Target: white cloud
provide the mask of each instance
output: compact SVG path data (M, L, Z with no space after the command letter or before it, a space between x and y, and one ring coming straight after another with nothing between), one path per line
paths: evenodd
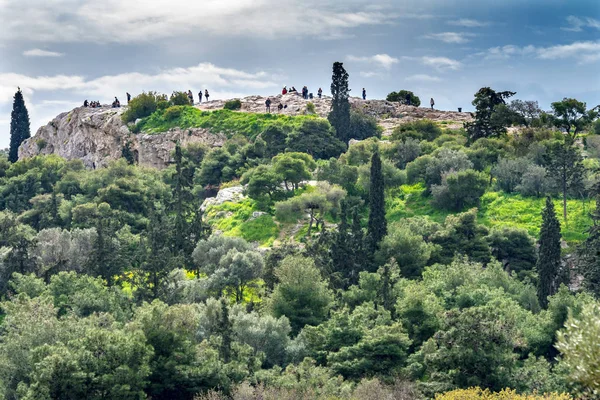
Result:
M513 56L521 55L525 55L532 54L536 52L536 48L531 45L523 47L516 46L512 45L507 45L490 48L485 54L485 59L507 59Z
M307 0L300 2L275 2L268 0L204 0L200 1L178 0L52 0L4 0L0 17L0 41L29 40L47 42L91 42L108 43L150 42L159 39L197 35L249 36L271 39L285 37L310 36L320 38L346 37L347 30L358 27L388 23L399 17L391 8L375 8L358 1L341 2L334 0ZM27 3L27 19L23 15L23 2ZM412 18L423 18L421 14Z
M366 78L380 77L381 75L380 73L371 71L360 71L360 76Z
M274 77L265 72L251 73L234 69L218 67L209 63L202 63L192 67L167 69L156 74L126 73L115 75L109 75L87 80L80 76L67 76L63 75L34 77L12 73L0 73L0 104L10 102L17 86L21 87L24 93L29 96L44 91L66 92L82 101L86 98L107 101L115 96L123 96L126 90L132 94L150 90L154 90L169 94L174 90L187 90L191 88L193 92L208 88L212 95L213 100L220 97L220 93L237 93L278 87L280 85L274 82Z
M349 61L369 63L380 67L386 70L390 70L393 65L398 63L399 59L391 56L387 54L377 54L377 55L365 57L358 57L350 55L345 58Z
M424 38L430 39L439 40L446 43L453 43L460 44L469 42L471 40L467 38L475 36L475 34L468 33L447 32L442 33L430 34L424 36Z
M560 59L571 58L582 63L595 61L600 58L600 41L595 42L589 41L579 41L581 42L576 42L566 45L558 45L550 47L538 49L538 57L542 59Z
M562 45L558 45L547 47L536 47L532 45L523 47L511 45L490 48L486 52L477 54L484 55L484 59L507 59L517 56L533 56L539 59L547 60L566 59L571 59L579 64L583 64L593 62L600 60L600 41L578 41L570 44Z
M425 74L417 74L415 75L409 76L405 78L406 81L417 82L439 82L442 80L438 77Z
M64 53L50 51L39 49L32 49L23 52L23 55L29 57L60 57L64 56Z
M600 20L588 17L582 18L577 17L573 16L568 16L567 19L569 26L560 28L563 30L568 31L578 32L582 31L584 27L591 28L600 29Z
M458 70L463 65L459 61L444 57L434 57L426 56L419 59L425 65L430 66L438 70Z
M490 23L489 22L485 22L472 19L468 19L464 18L464 19L453 20L448 22L449 25L465 27L471 28L480 27L485 27L490 25Z

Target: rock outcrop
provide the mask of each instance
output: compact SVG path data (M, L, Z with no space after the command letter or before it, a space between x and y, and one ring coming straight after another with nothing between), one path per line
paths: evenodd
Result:
M452 129L462 128L464 122L473 121L470 113L463 113L448 111L432 110L426 107L414 107L384 100L364 100L352 97L350 101L351 107L376 118L384 130L384 135L389 135L397 125L422 119L428 119L438 122L445 122L447 128ZM278 113L293 116L311 113L306 106L311 102L314 106L314 113L321 117L326 118L331 108L331 97L315 98L307 100L303 99L301 95L293 93L284 95L269 96L272 102L271 107L271 113ZM265 112L265 102L268 97L260 96L249 96L239 99L243 108L239 111L246 112L261 113ZM213 110L222 109L226 101L221 99L195 105L202 110ZM279 103L288 106L279 112L278 108Z
M56 154L66 159L81 159L87 168L97 168L105 166L111 161L121 158L123 147L127 144L140 165L158 168L165 168L171 162L171 154L175 147L175 143L179 140L184 146L191 143L201 143L211 146L222 146L226 138L221 134L214 134L205 129L183 129L176 128L160 134L132 134L120 118L126 108L111 108L106 106L101 108L89 108L79 107L67 113L63 113L59 115L46 125L40 128L34 136L23 143L19 149L19 158L27 158L42 154Z
M81 159L87 168L96 168L106 166L110 161L121 158L123 149L128 143L134 157L140 165L164 169L171 161L171 154L178 139L184 146L193 143L202 143L211 147L222 146L226 139L225 134L213 133L203 128L182 129L176 128L160 134L132 134L120 118L126 108L112 108L105 106L101 108L89 108L79 107L67 113L60 114L45 126L41 127L34 136L23 143L19 150L19 158L27 158L42 154L56 154L67 159ZM351 108L375 117L382 128L384 136L389 135L397 125L421 119L428 119L439 122L444 122L447 128L461 128L464 122L472 121L471 113L463 113L433 110L427 108L408 106L382 100L364 100L350 97ZM269 96L272 101L271 112L292 116L313 113L325 118L331 109L331 97L326 97L307 100L296 94ZM264 113L266 96L250 96L241 99L241 112ZM195 105L202 110L213 110L222 109L225 103L223 99ZM288 106L281 111L277 108L279 104Z

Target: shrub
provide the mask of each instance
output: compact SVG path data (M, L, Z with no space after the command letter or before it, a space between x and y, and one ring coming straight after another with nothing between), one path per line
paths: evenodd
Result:
M592 132L597 135L600 135L600 119L594 122L592 128Z
M234 110L240 110L242 105L240 100L238 99L234 99L232 100L226 101L223 107L224 109L236 111Z
M181 106L171 106L164 111L163 118L168 121L172 121L177 119L181 116L183 107Z
M537 165L530 165L522 175L521 182L515 189L516 191L525 196L543 197L551 188L551 183L548 178L546 169L544 167Z
M42 139L38 139L36 143L39 151L43 150L47 145L47 144L46 140Z
M372 137L381 137L381 131L378 126L377 121L375 118L360 112L353 111L351 114L350 126L349 139L363 140Z
M407 137L411 137L420 140L432 141L442 135L443 131L435 122L425 119L403 124L394 129L392 136L393 140L403 139Z
M399 102L407 105L407 95L410 96L410 104L414 106L419 107L421 103L419 98L411 91L401 90L397 92L392 92L387 95L386 100L393 102Z
M593 393L597 394L600 390L600 353L598 350L598 337L600 334L600 305L592 303L585 306L579 316L575 317L571 314L565 325L565 329L558 333L558 340L556 346L563 356L562 363L568 368L572 382L576 382L581 385L591 394Z
M480 198L485 192L487 184L487 178L485 174L472 170L466 170L462 171L446 173L443 177L441 185L433 185L431 189L434 201L437 207L450 210L459 211L466 207L477 206Z
M408 137L402 142L397 143L391 156L395 163L398 168L404 169L408 163L413 161L419 157L422 153L421 146L419 140L412 138Z
M171 96L170 99L170 104L174 106L192 105L188 96L188 94L184 92L174 91Z
M454 390L443 394L436 394L435 400L572 400L571 396L565 393L561 394L554 393L541 395L521 395L512 389L505 389L497 393L491 392L487 389L483 390L478 387L475 388Z
M306 112L309 114L314 114L316 113L316 109L314 103L310 102L306 104Z
M496 179L496 184L499 189L507 193L512 193L520 183L523 175L530 165L530 160L523 158L518 159L500 159L497 165L492 170L492 174Z
M138 119L144 118L150 116L157 108L157 95L155 92L151 92L145 93L145 92L131 99L128 105L128 109L122 114L122 118L123 122L127 123L136 121Z

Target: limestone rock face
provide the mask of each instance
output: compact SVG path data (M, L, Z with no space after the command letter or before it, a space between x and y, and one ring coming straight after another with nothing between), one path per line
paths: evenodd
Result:
M450 111L431 110L427 107L414 107L384 100L365 100L353 97L349 99L352 109L360 111L376 118L384 130L384 136L391 134L394 128L404 123L422 119L428 119L439 122L446 121L446 128L455 129L462 128L464 122L472 122L472 115L467 112L462 113ZM303 99L301 95L294 93L283 95L268 96L272 102L270 112L293 116L311 113L306 106L311 102L314 106L314 113L321 117L326 118L331 108L331 97L315 98L307 100ZM239 99L242 105L241 112L265 113L265 103L267 97L263 96L250 96ZM222 109L227 100L215 100L195 105L198 108L204 110L213 110ZM279 111L278 107L279 103L287 107Z
M135 159L140 165L164 169L171 161L171 154L178 139L183 146L193 143L201 143L211 147L218 147L223 145L226 139L225 134L213 133L201 128L183 129L175 128L161 134L132 134L120 118L126 108L112 108L105 106L100 108L88 108L80 107L66 113L62 113L37 131L36 135L24 142L19 149L19 158L27 158L42 154L56 154L67 159L81 159L87 168L97 168L106 166L110 161L121 158L123 148L128 142ZM376 118L378 123L383 129L383 135L387 136L399 125L421 119L428 119L439 122L444 121L447 128L455 129L472 120L471 114L434 110L424 107L408 106L382 100L364 100L357 98L350 98L351 107ZM271 112L292 116L313 113L326 119L331 107L331 97L325 97L306 100L296 93L271 96ZM241 99L241 112L265 113L266 96L250 96ZM195 105L202 110L215 110L224 108L225 100L215 100ZM279 103L287 107L279 111ZM309 102L313 104L314 108L309 106Z
M79 107L67 113L60 114L46 125L40 128L35 135L24 142L19 149L19 159L27 158L42 154L56 154L66 159L81 159L87 168L97 168L106 166L111 161L121 158L123 146L128 142L132 152L140 165L158 168L164 168L169 164L177 139L183 146L193 143L201 143L211 146L222 146L226 138L221 134L213 134L204 129L173 129L161 134L132 134L120 118L126 108L111 108L107 106L100 108L89 108Z
M215 197L206 198L200 208L204 212L208 207L222 204L226 202L239 202L245 198L244 191L244 187L240 185L227 188L220 189Z

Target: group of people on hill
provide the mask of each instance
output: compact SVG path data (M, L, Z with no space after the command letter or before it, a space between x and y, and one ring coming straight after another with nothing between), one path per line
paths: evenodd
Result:
M307 86L304 86L301 93L302 97L307 100L309 99L313 99L314 98L313 93L309 93ZM293 85L288 91L287 86L284 86L281 93L283 95L285 95L289 93L299 93ZM322 98L323 92L322 88L319 87L318 91L317 92L317 96L318 98ZM365 87L362 90L362 96L363 100L366 100L366 96L367 96Z
M121 106L120 102L116 96L115 96L114 100L112 104L112 108L120 108Z
M266 112L269 113L271 112L271 108L272 100L269 98L267 98L265 102ZM277 105L278 112L280 112L284 109L287 109L287 105L283 105L282 103L279 103L278 107Z
M208 90L206 88L204 91L204 94L202 90L201 89L198 93L199 104L200 102L201 104L202 100L203 96L204 96L206 102L210 101L209 100L210 95ZM195 103L193 94L191 90L188 90L187 94L191 104L193 105Z
M101 103L98 101L94 101L88 102L88 100L86 99L83 104L83 107L97 108L102 107Z

